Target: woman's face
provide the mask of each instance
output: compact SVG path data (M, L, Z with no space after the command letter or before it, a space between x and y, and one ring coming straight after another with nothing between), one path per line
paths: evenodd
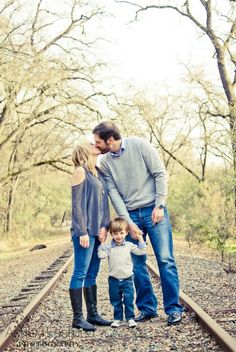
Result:
M89 146L90 153L95 156L97 156L101 154L101 152L95 145L91 143Z

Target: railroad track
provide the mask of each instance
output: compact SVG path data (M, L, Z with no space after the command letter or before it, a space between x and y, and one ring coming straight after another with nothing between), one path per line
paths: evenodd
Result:
M202 327L214 338L215 338L218 343L223 349L224 351L229 352L236 352L236 339L234 338L224 329L210 316L195 302L187 295L182 291L180 289L180 299L185 308L190 309L196 316L197 320ZM155 266L148 262L147 264L150 271L154 278L160 279L158 272ZM223 319L224 318L216 320L226 322L231 320ZM236 312L236 309L229 310L235 312ZM235 322L236 318L233 318Z
M1 325L0 328L0 351L2 351L9 346L13 338L25 322L29 319L30 315L34 312L43 299L49 294L69 265L73 259L73 255L71 254L71 250L67 250L59 257L44 271L43 271L31 281L26 287L22 288L19 294L11 299L9 303L0 307L0 315L3 320L2 325L5 320L5 326Z
M10 316L10 323L2 329L0 337L0 351L2 351L10 345L16 335L17 332L20 331L25 322L29 321L29 316L33 313L42 301L54 287L62 275L62 274L66 272L67 268L71 263L73 258L70 251L67 251L43 272L32 280L28 286L22 289L18 296L12 298L9 303L0 308L0 313L2 316L6 315ZM224 351L228 352L236 352L236 340L213 319L197 304L189 297L181 291L180 294L180 298L184 306L192 312L194 313L200 325L214 338ZM156 268L150 263L148 263L149 270L155 279L159 276L158 275ZM81 335L80 340L88 342L93 339L87 333ZM128 341L133 339L126 334L123 336L117 336L115 341L121 340ZM101 342L104 341L102 337L96 336L95 338ZM149 322L149 326L154 325L156 322ZM143 335L142 339L148 339L148 336ZM108 329L113 330L109 328L103 328L100 330Z

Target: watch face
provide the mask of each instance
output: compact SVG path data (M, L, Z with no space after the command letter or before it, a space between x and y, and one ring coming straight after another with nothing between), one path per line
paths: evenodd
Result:
M159 209L163 209L164 207L164 205L160 205L159 208Z

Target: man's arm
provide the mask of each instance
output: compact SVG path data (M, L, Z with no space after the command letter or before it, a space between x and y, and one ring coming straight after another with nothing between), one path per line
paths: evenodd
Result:
M166 170L162 161L161 160L157 151L151 144L143 139L140 139L140 149L147 168L148 170L155 180L156 191L155 192L155 206L158 207L161 205L165 205L168 190L167 185L167 175Z
M100 166L102 170L104 178L106 182L108 189L108 193L111 200L113 206L118 216L124 218L129 224L129 232L133 239L137 239L137 236L140 231L140 230L136 224L131 219L127 210L124 202L117 188L109 169L105 163L101 159L101 164Z
M149 143L142 139L140 141L140 146L141 152L147 168L150 173L153 177L155 181L155 207L152 213L152 220L153 224L160 223L164 218L164 209L159 207L160 205L164 206L166 202L167 193L168 189L167 182L167 175L166 170L162 162L156 149Z
M128 223L133 223L126 208L125 204L117 188L113 178L107 165L101 159L101 167L103 174L105 180L107 185L109 197L110 197L112 204L115 210L119 217L121 217L128 221Z

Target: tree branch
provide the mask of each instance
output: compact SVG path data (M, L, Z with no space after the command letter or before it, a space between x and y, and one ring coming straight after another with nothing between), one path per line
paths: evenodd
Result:
M70 154L59 159L53 159L45 160L38 162L32 164L27 167L22 168L15 171L7 174L1 177L0 178L0 184L4 182L8 179L15 176L25 173L30 170L44 165L49 165L61 170L69 174L72 174L68 170L60 168L61 167L57 165L57 163L61 163L65 165L69 166L71 165L62 161L64 159L68 159L70 156Z

